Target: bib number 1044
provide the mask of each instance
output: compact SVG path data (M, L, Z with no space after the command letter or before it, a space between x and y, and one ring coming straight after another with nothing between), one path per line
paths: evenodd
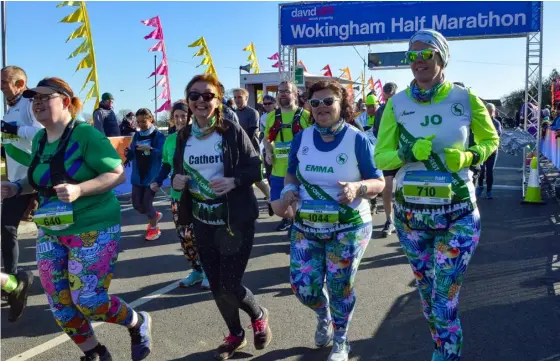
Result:
M335 219L339 215L330 214L332 215L326 214L307 213L309 214L305 214L305 218L310 221L312 222L327 223L334 223Z

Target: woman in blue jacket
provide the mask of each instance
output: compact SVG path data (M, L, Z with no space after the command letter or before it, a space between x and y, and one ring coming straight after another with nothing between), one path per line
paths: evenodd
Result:
M132 191L132 201L134 209L140 213L147 215L149 222L145 239L149 241L157 240L162 235L157 224L162 217L162 213L155 210L153 206L153 201L155 194L150 188L151 180L157 176L162 162L162 152L165 139L165 135L156 128L154 117L149 109L145 108L141 108L136 113L136 121L140 130L134 134L130 147L126 149L126 158L125 166L128 166L132 161L132 173L131 177Z

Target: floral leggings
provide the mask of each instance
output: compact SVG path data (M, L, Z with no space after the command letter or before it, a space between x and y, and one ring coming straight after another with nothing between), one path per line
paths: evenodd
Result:
M480 217L478 208L468 214L456 219L451 215L437 215L417 213L413 213L395 209L395 225L402 248L408 259L412 269L420 295L424 316L427 320L435 346L432 361L459 361L463 346L463 335L460 321L458 315L458 304L459 292L470 260L478 244L481 230Z
M72 340L79 346L93 336L93 330L90 321L100 321L128 326L132 322L133 311L126 303L117 297L108 295L107 291L113 276L113 269L118 257L121 231L119 224L99 231L92 231L70 236L57 236L47 235L40 229L37 241L36 254L41 283L46 293L51 310L57 323Z
M192 224L186 226L178 224L179 217L178 212L180 201L172 199L171 204L171 208L173 219L178 237L180 241L181 247L186 258L190 263L192 269L198 271L202 271L196 246L194 233Z
M346 342L348 326L353 314L356 298L353 286L356 273L360 262L370 239L372 231L371 223L356 229L326 234L320 234L304 232L293 226L291 233L290 266L290 279L292 290L301 303L314 310L319 318L332 320L334 328L334 339L338 342ZM324 289L325 277L327 290Z

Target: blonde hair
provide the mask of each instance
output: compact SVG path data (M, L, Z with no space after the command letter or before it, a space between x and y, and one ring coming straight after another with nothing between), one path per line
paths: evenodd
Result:
M234 90L233 88L233 93L239 92L243 94L242 95L248 98L249 96L249 91L248 93L247 89L243 88L235 88Z

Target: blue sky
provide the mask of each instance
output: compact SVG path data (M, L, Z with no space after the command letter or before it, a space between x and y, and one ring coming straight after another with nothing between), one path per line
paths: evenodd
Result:
M266 58L278 50L278 2L87 2L96 53L99 80L101 92L110 91L115 97L115 109L137 109L144 106L153 109L153 78L147 78L153 70L154 54L146 52L156 41L143 39L153 28L145 26L139 21L159 15L162 21L170 67L171 97L175 100L184 96L184 88L190 78L205 68L196 68L201 58L193 58L196 49L186 47L201 36L205 36L219 76L227 88L237 87L239 83L239 66L246 64L248 53L241 50L252 41L255 45L261 72L273 71L272 62ZM25 68L32 86L45 76L57 76L67 80L76 92L80 90L89 70L74 71L81 57L68 60L68 55L80 44L80 40L64 41L79 24L65 24L57 22L72 11L71 7L56 8L57 2L18 2L8 1L7 6L7 31L8 63ZM524 87L525 38L453 41L450 45L451 60L445 76L452 81L463 81L483 98L499 98L511 90ZM298 55L310 72L318 74L326 64L330 64L333 73L346 66L350 67L354 78L358 77L363 68L362 61L351 46L299 50ZM560 49L558 42L560 23L554 14L560 14L560 2L544 2L544 42L543 75L548 75L554 66L560 70ZM410 69L402 70L368 71L366 77L372 75L383 82L394 81L403 89L411 79ZM405 50L406 43L371 45L371 51L396 51ZM357 46L363 57L367 54L367 46ZM83 111L91 113L93 105L90 100ZM79 95L83 98L89 88Z

